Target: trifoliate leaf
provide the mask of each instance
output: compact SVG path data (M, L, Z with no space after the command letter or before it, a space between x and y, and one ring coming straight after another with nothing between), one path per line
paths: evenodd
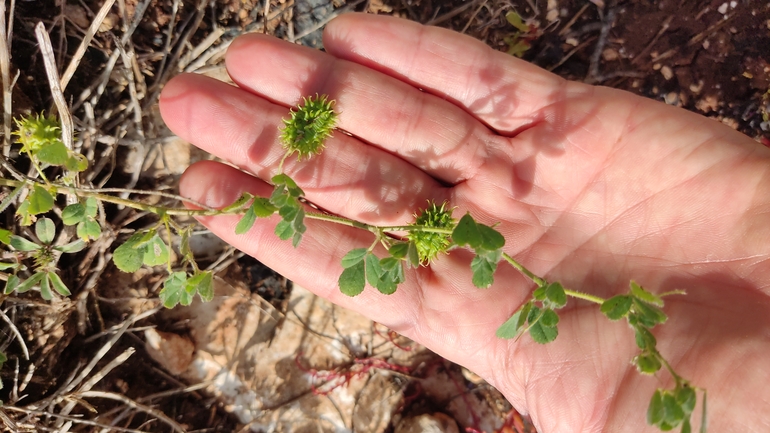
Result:
M497 338L509 339L518 337L521 333L526 322L527 317L532 306L531 301L523 305L502 325L497 329L496 334Z
M350 251L342 258L341 263L342 267L346 269L351 267L363 261L368 252L367 248L359 248Z
M35 225L35 229L36 235L40 241L46 244L50 244L53 240L55 236L56 232L55 226L52 220L44 217L38 220Z
M54 272L48 272L47 276L50 280L53 286L54 290L63 296L70 296L71 293L59 276L59 275Z
M656 355L649 353L641 354L635 357L633 361L636 365L639 372L645 374L653 374L657 372L662 366L660 361Z
M558 334L558 328L545 326L541 321L537 321L529 327L529 332L534 341L541 344L545 344L553 341L557 338Z
M101 233L101 229L98 223L90 218L78 224L77 229L77 233L78 237L85 241L97 239Z
M86 215L86 208L83 204L79 203L73 203L75 204L68 205L62 212L61 218L63 223L69 226L77 224L81 222L85 219Z
M168 247L158 234L155 234L152 239L144 245L143 263L149 266L155 266L167 263L169 259L169 252Z
M404 269L400 260L392 257L386 257L380 261L380 267L382 268L383 272L376 287L382 294L392 294L397 290L397 286L405 281Z
M10 239L10 245L15 249L19 251L26 251L24 252L34 251L43 247L26 239L16 235L12 235Z
M205 272L200 272L194 275L187 280L188 291L192 290L193 293L197 292L203 302L207 302L212 300L214 295L213 286L213 274L209 271L203 271Z
M482 245L483 241L483 238L478 225L469 213L466 213L460 220L452 233L452 240L459 246L463 246L467 245L475 249Z
M60 141L53 141L42 147L36 155L39 160L45 163L58 166L65 165L69 157L68 150L64 144Z
M645 303L653 304L661 308L664 304L663 300L658 296L647 291L635 282L631 280L630 284L631 294L642 301L647 302Z
M6 284L4 291L4 294L9 294L13 292L13 291L17 289L21 282L18 276L14 275L9 275Z
M27 211L32 215L48 212L53 208L54 200L51 194L46 189L41 186L36 184L26 200L29 203Z
M56 250L60 251L64 253L75 253L83 250L87 246L86 242L81 239L76 240L68 243L64 245L52 247Z
M164 282L163 288L159 293L159 297L161 301L166 308L172 308L178 304L190 300L190 302L192 297L187 293L186 288L187 275L183 272L173 272Z
M239 235L248 232L252 227L256 220L256 214L253 208L250 207L236 225L235 229L235 233Z
M627 295L617 295L601 303L600 311L611 320L618 320L626 316L629 312L633 303L631 297Z
M564 289L560 283L556 282L549 284L545 289L545 295L548 300L553 308L561 308L565 306L567 302L567 297L565 293Z
M340 276L338 281L341 292L348 296L355 296L359 294L364 290L365 284L365 262L362 260L357 263L345 269Z

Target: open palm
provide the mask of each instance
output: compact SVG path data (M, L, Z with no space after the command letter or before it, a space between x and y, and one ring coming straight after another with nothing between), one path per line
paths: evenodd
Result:
M606 297L626 291L632 278L654 292L686 288L688 295L667 298L668 324L656 329L660 350L681 375L709 391L710 428L714 431L768 431L770 328L770 247L770 152L719 123L620 91L569 82L456 33L395 19L353 14L338 18L325 29L326 54L261 35L249 35L232 42L226 64L237 88L202 76L182 75L169 82L161 97L161 111L170 128L185 139L243 169L206 161L190 166L180 184L181 193L215 208L232 203L244 190L266 196L272 188L263 181L276 173L283 151L277 138L282 116L305 95L327 94L336 101L340 128L322 155L309 162L286 161L285 170L300 184L309 200L330 212L375 225L412 223L414 212L431 200L456 206L456 218L468 211L479 221L498 224L507 241L504 250L539 275L568 287ZM425 267L407 272L407 280L394 295L385 296L371 289L352 299L338 293L339 259L350 249L368 246L373 241L370 232L309 220L308 230L297 250L273 235L276 220L260 220L247 235L234 235L237 216L201 219L220 237L314 292L376 320L475 371L501 390L519 410L530 413L540 432L646 431L645 410L654 389L672 383L665 372L653 378L639 376L629 361L637 352L632 332L625 324L608 322L594 305L575 300L562 312L557 341L542 347L526 337L514 342L496 339L494 332L529 295L533 284L502 264L490 289L472 287L469 252L456 250Z

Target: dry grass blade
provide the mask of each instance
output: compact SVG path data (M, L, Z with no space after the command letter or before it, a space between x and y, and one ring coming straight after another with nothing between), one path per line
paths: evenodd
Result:
M73 147L74 128L69 108L64 97L61 87L50 38L42 22L39 22L35 27L35 32L40 48L42 54L52 96L59 112L62 130L62 140L65 146L72 151Z
M66 88L70 80L78 67L83 56L91 41L114 4L115 0L106 0L89 27L81 43L69 63L59 82L62 91Z
M4 311L0 310L0 318L8 324L12 333L14 334L15 338L19 341L25 360L30 360L28 349L21 334L16 326L5 313Z
M172 428L173 430L181 433L185 433L186 431L183 427L161 412L121 395L109 392L95 391L87 391L78 393L78 397L89 398L102 398L109 399L121 402L134 409L139 410L153 416L162 421Z
M10 58L6 27L6 19L5 0L0 3L0 78L2 81L3 103L3 132L4 132L2 152L3 156L7 157L10 153L10 140L12 116L12 87L10 83Z
M68 421L74 424L79 424L110 429L107 431L115 432L138 433L145 433L147 431L111 426L91 420L87 420L79 417L70 416L54 413L38 410L29 409L21 407L8 406L4 406L3 409L12 412L17 412L42 417L49 417ZM29 427L39 430L48 431L56 431L53 429L46 429L39 426L30 426L22 425L25 429Z

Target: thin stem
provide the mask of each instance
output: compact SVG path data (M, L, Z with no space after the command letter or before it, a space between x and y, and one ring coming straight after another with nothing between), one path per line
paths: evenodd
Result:
M570 290L568 289L564 289L565 294L572 297L589 301L600 305L607 301L603 298L582 292Z
M507 262L525 276L532 280L536 285L541 286L546 285L546 280L536 275L530 271L508 254L503 252L502 256Z

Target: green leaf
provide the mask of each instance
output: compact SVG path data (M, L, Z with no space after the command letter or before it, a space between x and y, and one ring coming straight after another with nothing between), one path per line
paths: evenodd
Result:
M402 242L404 243L397 243L391 246L388 251L391 257L398 259L405 259L407 255L409 248L409 243Z
M87 241L91 239L95 240L99 237L101 233L101 229L98 223L90 218L82 222L77 225L77 234L82 240Z
M157 233L144 246L143 263L149 266L155 266L167 263L169 259L169 252L168 247Z
M253 208L250 207L236 225L235 230L235 234L239 235L243 234L249 231L252 227L256 220L256 214Z
M541 344L545 344L554 340L558 335L558 330L556 327L548 326L542 321L546 310L545 311L533 305L528 315L527 320L529 324L529 332L533 340Z
M603 314L611 320L618 320L626 316L630 310L633 302L631 297L627 295L617 295L603 302L600 309Z
M53 247L53 249L60 251L64 253L75 253L83 250L87 246L86 242L81 239L76 240L68 243L64 245Z
M554 308L561 308L565 306L567 302L567 297L563 288L561 284L557 282L549 284L545 289L545 293L546 297L550 302Z
M636 365L639 372L645 374L653 374L660 370L661 366L661 363L657 356L651 353L647 353L645 354L640 354L634 358L634 362Z
M32 242L22 237L16 235L12 235L10 239L10 246L19 251L34 251L42 248L42 246Z
M479 247L487 250L492 251L500 249L505 245L505 240L503 236L497 231L491 227L481 224L477 224L477 227L482 239Z
M144 233L136 233L114 251L113 256L113 261L118 268L123 272L132 273L141 268L144 254L143 243L140 243L140 239L143 237Z
M53 295L51 291L49 273L40 273L44 276L41 279L40 290L41 296L44 300L49 301L53 299Z
M285 185L289 189L300 189L296 183L292 178L282 172L281 174L275 175L271 180L274 185Z
M375 254L370 253L365 256L365 268L366 280L371 286L375 288L379 287L380 278L383 272L381 267L379 258Z
M694 389L690 386L684 385L677 391L675 396L677 401L680 405L685 414L688 416L692 413L695 407L696 401L696 394Z
M287 240L293 237L295 231L292 226L291 222L283 220L279 222L276 226L275 230L275 234L282 240Z
M97 214L98 208L98 204L96 199L92 197L90 197L86 199L85 211L87 216L91 218L95 218Z
M4 229L0 228L0 243L2 243L9 246L12 233L11 231Z
M359 263L364 260L369 251L365 248L359 248L350 251L342 258L341 263L342 267L346 269L358 264Z
M549 327L556 327L559 321L559 315L551 309L544 309L541 317L539 322L544 326Z
M85 171L88 167L88 161L85 156L79 153L73 152L69 154L67 159L64 165L67 170L77 172L81 172Z
M506 13L505 17L508 22L518 30L524 33L528 33L530 29L529 30L529 26L524 23L522 18L516 11L510 11Z
M636 343L640 349L645 350L651 350L655 348L657 343L656 339L652 333L646 328L642 326L634 326Z
M497 267L501 254L499 250L492 252L477 252L477 254L471 262L471 268L473 272L472 282L476 287L483 288L489 287L494 281L494 273Z
M251 205L250 210L252 210L258 218L265 218L273 215L278 209L267 198L258 197L254 199Z
M56 229L54 224L52 220L44 217L38 220L35 225L35 229L36 235L40 241L46 244L50 244L53 240L56 233Z
M634 296L644 302L658 306L658 307L662 307L664 304L663 300L658 296L647 291L640 286L636 282L632 281L630 282L631 294Z
M159 297L161 301L166 308L172 308L183 301L185 301L192 296L187 295L186 287L187 275L183 272L172 272L164 282L163 288L159 293Z
M666 323L667 317L662 310L655 306L641 301L637 298L633 298L634 309L637 314L638 321L646 327L651 328L658 324Z
M286 221L293 221L301 209L299 206L293 206L287 205L279 209L279 215Z
M506 339L517 338L521 333L526 322L527 317L532 306L532 302L527 302L521 307L505 322L496 330L496 337Z
M18 266L18 264L16 263L12 263L0 262L0 271L4 271L10 269L12 269Z
M378 282L378 283L375 287L382 293L388 295L396 292L398 284L399 284L405 281L404 269L400 260L392 257L387 257L379 261L383 272ZM369 271L367 269L367 276Z
M48 271L48 278L50 279L53 286L54 290L63 296L69 296L72 294L61 279L59 275L54 272Z
M682 426L680 433L691 433L692 429L689 418L685 418L683 423Z
M16 215L18 215L20 219L20 224L23 226L28 226L32 224L33 220L33 215L29 212L30 202L25 199L19 206L16 211Z
M407 264L412 268L417 268L420 266L420 262L419 253L415 242L409 242L408 246L407 255Z
M466 213L460 220L452 233L452 240L459 246L463 246L467 245L475 249L482 245L484 241L483 237L478 225L469 213Z
M546 298L546 291L545 293L546 286L542 286L540 287L539 287L534 291L532 295L534 299L540 301L544 301Z
M659 388L653 395L649 404L647 414L647 423L654 426L659 424L664 419L665 413L665 409L663 403L663 399L662 392Z
M365 262L362 260L357 263L345 269L340 276L338 281L341 292L348 296L355 296L359 294L364 290L365 284Z
M79 203L73 203L75 204L68 205L62 212L61 218L63 223L68 226L74 225L80 223L85 219L86 215L86 208L83 204Z
M68 148L60 141L55 141L41 148L41 149L36 155L39 160L45 163L58 166L66 164L69 156Z
M204 271L196 274L187 280L187 286L192 288L193 293L197 292L203 302L207 302L211 301L214 295L213 286L213 273L210 271Z
M16 290L20 283L20 280L18 276L14 275L9 275L4 291L6 295L11 293L15 290Z
M664 422L674 427L680 424L683 420L685 416L684 412L679 404L673 395L669 393L665 393L663 396L663 404L665 411Z
M237 209L241 209L254 197L251 193L247 192L243 192L240 197L231 204L221 209L222 212L229 212L233 211Z
M33 190L28 196L27 201L29 203L27 211L32 215L48 212L53 208L54 200L50 193L46 189L41 186L36 184Z

